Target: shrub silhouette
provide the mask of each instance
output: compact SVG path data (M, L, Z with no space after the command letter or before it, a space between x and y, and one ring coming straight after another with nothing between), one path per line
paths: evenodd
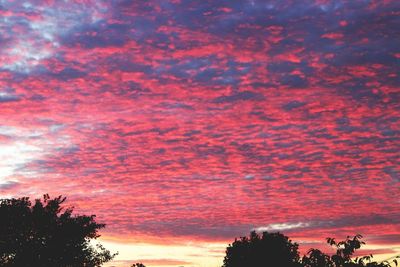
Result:
M38 199L32 204L28 198L10 199L0 199L0 266L37 267L80 267L84 266L89 267L95 267L100 266L104 263L109 261L116 255L111 253L100 245L95 247L90 244L90 240L95 239L99 237L98 230L106 226L95 222L95 215L87 216L80 216L72 215L73 209L69 208L65 209L61 206L64 202L66 198L60 196L51 200L49 195L44 195L43 201Z
M317 249L310 249L308 253L300 259L297 243L293 243L289 238L280 233L272 233L264 232L260 235L253 231L250 233L250 237L242 237L236 240L227 247L223 265L222 267L297 267L301 266L304 267L390 267L392 262L397 266L397 257L391 262L385 261L380 263L371 261L372 255L356 258L352 258L356 250L360 249L364 243L361 239L362 235L357 235L352 238L348 237L343 241L337 242L332 238L327 238L327 243L336 248L336 253L330 256Z
M141 263L138 263L131 265L131 267L147 267L143 264Z

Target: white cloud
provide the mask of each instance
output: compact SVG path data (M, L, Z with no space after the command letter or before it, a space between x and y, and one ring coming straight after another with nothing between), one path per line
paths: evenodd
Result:
M300 228L304 228L310 226L310 223L300 222L296 222L298 223L286 223L270 224L266 226L259 227L252 229L258 232L271 231L280 231L293 229Z
M29 164L47 157L57 150L67 148L72 146L69 136L60 134L57 132L52 131L51 125L35 129L31 129L27 128L6 126L0 126L0 134L8 138L4 141L0 142L0 184L13 180L15 180L16 176L27 176L32 177L41 172L37 167L30 168Z
M0 144L0 181L4 181L7 177L11 176L17 172L15 171L22 167L26 164L35 159L43 152L42 149L34 145L31 145L25 142L18 141L7 144Z
M43 60L52 56L56 53L59 46L58 39L61 35L68 33L73 28L90 23L95 23L99 20L106 9L100 2L95 4L89 9L84 9L78 4L72 1L57 5L51 6L32 5L26 2L6 2L1 1L2 6L6 9L14 12L12 16L0 18L0 35L9 36L9 44L0 50L0 58L2 62L2 69L28 73ZM40 14L40 19L30 19L20 15L25 13ZM14 32L14 28L22 28L21 32ZM87 10L87 12L82 12L82 10Z

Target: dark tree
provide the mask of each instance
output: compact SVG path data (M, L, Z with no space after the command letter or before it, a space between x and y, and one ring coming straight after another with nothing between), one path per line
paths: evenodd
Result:
M372 261L372 255L360 257L353 258L353 254L365 244L362 240L361 242L362 235L357 235L352 238L348 236L345 241L336 242L334 238L327 238L327 243L332 246L336 249L336 253L330 256L324 253L317 249L309 249L308 255L304 256L302 260L304 267L390 267L392 262L385 261L380 263ZM397 257L393 261L397 267Z
M61 206L66 199L60 196L51 200L48 195L44 195L43 201L38 199L32 204L28 198L10 199L0 199L0 266L37 267L95 267L100 266L104 263L109 261L116 255L111 253L100 245L94 246L90 244L90 241L99 237L98 230L106 226L95 222L95 215L87 216L80 216L72 215L73 209L69 207L65 209Z
M226 255L224 259L223 267L275 267L279 266L286 267L297 267L301 266L297 243L294 243L281 233L271 233L265 232L260 235L253 231L250 235L250 237L242 237L236 240L226 248Z
M141 263L138 263L131 265L131 267L147 267L143 264Z

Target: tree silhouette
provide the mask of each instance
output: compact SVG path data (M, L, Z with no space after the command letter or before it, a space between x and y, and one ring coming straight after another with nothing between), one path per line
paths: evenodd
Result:
M352 238L349 236L343 241L338 242L333 238L326 238L328 244L336 249L336 253L330 256L324 253L317 249L309 249L308 255L304 256L302 260L304 267L390 267L392 262L385 261L380 263L372 261L373 256L369 255L361 257L353 258L352 257L356 251L361 248L361 246L365 244L365 242L361 241L362 235L357 235ZM394 260L393 258L393 262L397 267L397 258L400 258L396 256Z
M301 266L297 243L293 243L289 238L280 233L273 233L263 232L261 236L254 231L250 233L250 237L242 237L236 240L226 248L226 255L223 263L223 267L262 267L269 266L273 267L277 266L292 267L297 267Z
M138 263L131 265L131 267L147 267L143 264L141 263Z
M95 215L87 216L80 216L72 215L73 209L69 207L65 209L61 206L67 198L60 196L51 200L48 195L44 195L43 200L38 199L32 204L28 198L10 199L0 199L0 266L37 267L83 267L97 267L110 260L117 254L112 254L100 245L94 246L90 244L90 241L99 237L98 230L106 226L95 222Z

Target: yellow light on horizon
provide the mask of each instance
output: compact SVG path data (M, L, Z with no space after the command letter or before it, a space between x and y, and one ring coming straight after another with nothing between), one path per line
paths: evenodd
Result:
M220 267L222 264L225 249L227 245L226 243L213 243L201 242L197 244L190 242L174 243L174 245L145 243L122 243L104 240L99 240L104 246L112 252L118 252L118 254L113 261L104 265L106 267L128 267L132 264L138 262L143 262L147 267L183 266L188 267ZM165 260L166 263L169 261L171 264L163 264L162 265L161 260ZM145 262L154 262L159 261L161 263L148 264ZM174 261L182 261L182 263L173 264Z

